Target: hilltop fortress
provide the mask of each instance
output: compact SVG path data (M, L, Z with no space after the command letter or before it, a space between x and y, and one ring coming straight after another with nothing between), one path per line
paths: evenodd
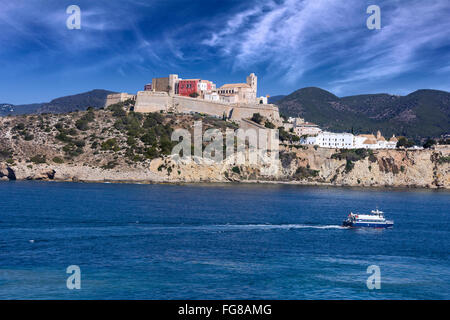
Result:
M263 97L257 97L257 76L252 72L247 78L245 83L241 83L225 84L218 89L212 81L199 79L184 79L180 78L175 74L171 74L167 77L159 78L153 78L152 83L146 84L143 91L138 91L136 96L125 93L112 94L107 96L106 106L130 99L136 99L134 111L146 113L159 111L181 113L198 113L207 114L218 117L239 121L243 119L251 118L256 112L276 123L281 124L278 107L267 102L267 96Z

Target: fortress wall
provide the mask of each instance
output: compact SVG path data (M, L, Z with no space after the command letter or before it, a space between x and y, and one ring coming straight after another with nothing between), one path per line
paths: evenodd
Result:
M233 107L232 105L225 104L194 98L178 96L173 97L174 108L179 112L185 113L194 112L209 114L214 116L221 117L225 114L228 118Z
M253 105L242 105L233 109L232 115L231 119L238 120L246 118L252 118L253 114L258 113L265 117L266 117L276 124L281 122L278 109L275 105L269 104L264 105L262 104L257 104Z
M136 104L134 110L136 112L157 112L162 110L167 111L171 106L171 99L166 92L139 91L137 94Z
M183 113L190 113L194 112L212 115L221 118L224 114L232 119L238 121L245 118L251 118L254 113L259 113L269 119L276 124L281 123L280 119L278 109L275 105L269 104L235 105L209 101L203 99L180 96L170 96L165 92L143 91L138 91L135 107L135 112L145 112L172 111Z
M136 96L131 94L125 93L117 93L115 94L111 94L107 95L106 101L105 103L105 107L107 107L110 105L125 101L128 99L135 99L136 97Z

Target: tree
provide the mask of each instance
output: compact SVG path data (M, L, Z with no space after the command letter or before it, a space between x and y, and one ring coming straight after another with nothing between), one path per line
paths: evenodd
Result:
M271 129L275 129L276 127L273 123L267 120L265 122L265 127Z
M261 124L261 123L263 119L263 117L258 113L254 113L251 119L252 121L257 123L260 124Z
M427 149L428 148L430 148L437 143L436 142L434 139L427 139L425 143L424 142L423 147Z
M398 148L402 147L406 148L410 148L410 147L414 146L414 142L410 140L409 140L405 137L398 137L398 141L396 147Z

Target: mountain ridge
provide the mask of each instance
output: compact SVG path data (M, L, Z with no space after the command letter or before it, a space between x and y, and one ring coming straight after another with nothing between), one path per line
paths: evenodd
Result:
M338 97L332 93L317 87L306 87L295 91L276 102L279 107L280 113L286 116L299 116L317 124L327 130L341 132L375 132L380 129L385 135L404 135L419 140L429 137L437 137L449 133L450 127L450 92L430 89L420 89L403 96L384 93L374 94L362 94L342 97Z
M75 111L84 110L88 107L92 107L97 109L103 107L105 104L107 95L116 92L102 89L95 89L81 93L55 98L49 102L17 105L6 103L0 104L0 116L13 115L30 114L37 113L35 114L48 113L63 113Z

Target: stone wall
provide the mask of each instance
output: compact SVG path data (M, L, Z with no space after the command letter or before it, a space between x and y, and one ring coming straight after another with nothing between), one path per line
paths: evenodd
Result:
M180 96L174 96L173 99L173 106L175 110L180 113L192 113L190 112L202 113L211 115L222 118L225 112L225 117L230 117L233 106L229 104L226 104L195 98Z
M136 102L134 110L136 112L145 112L143 113L149 112L168 111L172 104L172 98L165 92L141 91L140 90L137 94Z
M195 98L180 96L170 96L165 92L139 91L137 95L135 110L137 112L146 112L171 111L181 113L202 113L212 115L220 118L224 115L229 118L238 121L245 118L251 118L254 113L259 113L269 119L276 124L281 123L278 109L275 105L269 104L249 104L243 105L231 104L227 104Z
M125 101L129 99L136 99L136 96L131 94L125 93L117 93L115 94L110 94L108 95L105 103L105 107L107 107L110 105Z
M152 89L156 91L161 91L168 92L169 90L170 85L169 81L169 77L163 77L161 78L153 78L152 81Z

